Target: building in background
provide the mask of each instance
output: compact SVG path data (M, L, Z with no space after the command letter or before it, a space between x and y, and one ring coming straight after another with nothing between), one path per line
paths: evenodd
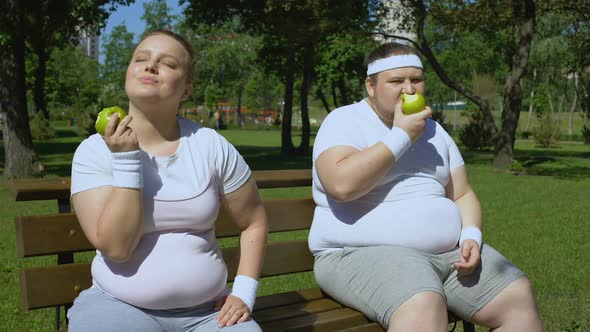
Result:
M94 34L82 30L80 31L79 44L83 50L85 55L96 60L98 63L99 59L99 39L98 35Z
M383 4L386 10L386 13L381 20L377 28L378 31L389 35L393 35L402 37L416 41L416 33L413 31L405 30L400 27L401 21L399 13L408 9L400 4L400 0L383 0ZM383 43L388 42L397 42L403 44L410 44L407 40L399 38L389 37L381 35L376 35L376 39Z

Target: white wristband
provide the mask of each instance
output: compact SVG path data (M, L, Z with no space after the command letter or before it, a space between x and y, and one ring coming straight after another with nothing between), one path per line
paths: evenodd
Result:
M478 245L481 249L482 243L482 233L480 229L474 226L469 226L467 227L462 229L459 241L459 246L461 246L464 240L470 239L475 240L478 244Z
M397 161L410 146L411 146L412 142L409 136L402 128L393 126L391 130L381 141L390 149L394 156Z
M143 188L143 178L141 160L141 150L133 150L135 151L121 152L117 152L111 153L113 169L113 186L116 187L138 189Z
M255 303L258 286L258 281L255 279L248 276L242 275L237 275L234 280L232 291L231 295L235 296L241 299L248 307L251 314Z

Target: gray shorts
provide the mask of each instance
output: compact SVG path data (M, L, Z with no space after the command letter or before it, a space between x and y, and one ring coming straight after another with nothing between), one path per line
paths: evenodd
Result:
M368 317L387 328L389 319L397 307L416 294L425 291L432 291L440 294L446 300L448 309L463 319L469 319L503 289L524 274L503 256L490 246L484 244L481 253L481 265L469 276L459 276L452 263L459 261L459 248L440 254L429 254L413 249L396 246L355 247L323 253L316 257L314 268L315 278L322 289L340 303L363 312Z
M96 288L90 288L80 293L67 314L69 320L68 331L73 332L101 332L105 331L114 332L140 332L204 331L234 331L257 332L263 331L252 318L245 322L221 329L217 327L216 318L219 312L213 310L214 303L210 302L195 307L189 308L166 310L149 310L136 307L116 299Z

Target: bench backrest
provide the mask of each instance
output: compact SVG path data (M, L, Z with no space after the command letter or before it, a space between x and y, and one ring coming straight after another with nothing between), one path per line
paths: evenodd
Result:
M15 219L18 257L30 257L89 251L95 250L85 236L74 213L62 213L50 215L18 217ZM90 263L85 263L66 264L26 268L19 272L22 308L26 310L49 307L71 303L81 291L91 286ZM313 270L313 257L309 251L306 240L288 240L268 244L261 276L265 277L309 271ZM269 218L269 233L308 229L311 225L315 204L311 197L295 199L279 199L265 200L264 204ZM311 185L311 170L292 170L290 171L255 171L254 176L260 188L299 187ZM239 235L239 231L222 209L216 222L216 234L218 238L234 237ZM229 281L233 280L239 260L239 247L227 247L222 249L224 258L228 268ZM47 194L34 194L32 188L27 195L47 199ZM60 197L64 195L62 190L67 190L66 197L69 197L69 190L62 187ZM19 185L13 184L13 190Z

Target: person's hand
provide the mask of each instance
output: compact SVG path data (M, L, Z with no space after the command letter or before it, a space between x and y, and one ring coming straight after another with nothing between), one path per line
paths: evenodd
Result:
M137 137L133 130L128 126L132 119L131 115L127 115L117 126L116 123L120 116L116 113L111 116L111 117L105 129L105 141L111 152L125 152L137 150L139 149L139 145Z
M394 111L395 109L394 117L393 126L399 127L405 131L409 136L412 142L416 142L423 133L425 128L427 119L431 117L432 113L431 109L427 106L423 111L416 113L407 115L403 113L402 108L402 101L399 99L395 106Z
M463 240L460 250L460 261L453 264L457 270L459 275L468 275L472 273L477 267L480 263L480 249L478 244L475 240L469 239Z
M217 318L217 322L219 327L229 326L246 321L250 316L250 311L247 305L239 298L232 295L230 295L225 298L221 299L216 302L215 309L217 310L218 306L222 304L221 309Z

